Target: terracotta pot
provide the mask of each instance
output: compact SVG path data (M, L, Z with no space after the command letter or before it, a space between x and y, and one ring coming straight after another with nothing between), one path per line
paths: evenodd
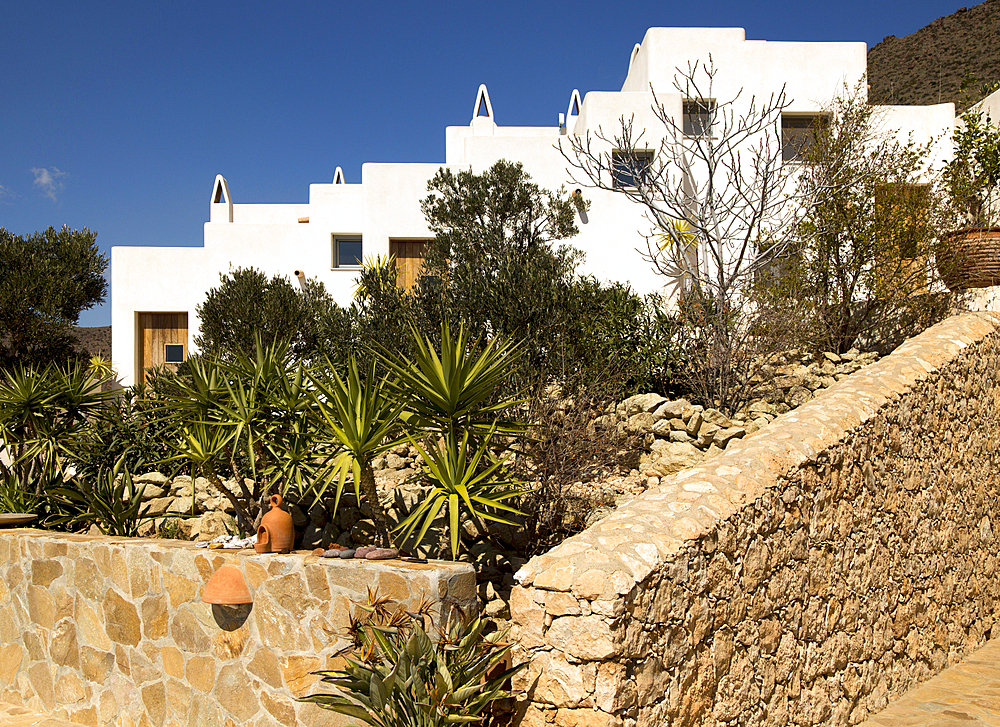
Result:
M269 531L265 525L261 524L258 528L256 541L254 547L256 553L261 554L271 553L271 539Z
M951 291L956 291L1000 285L1000 227L968 228L944 234L936 254L936 262L943 281Z
M203 590L203 601L210 604L233 605L252 603L252 597L248 586L241 572L235 565L223 565L213 573Z
M269 538L271 553L289 553L293 545L295 533L291 514L281 508L282 498L280 494L271 495L270 502L271 506L269 511L262 517L261 525L258 531L258 543L260 539L260 529L265 527Z

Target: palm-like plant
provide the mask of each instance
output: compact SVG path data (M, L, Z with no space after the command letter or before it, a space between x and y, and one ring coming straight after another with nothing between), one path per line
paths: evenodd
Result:
M314 492L317 499L322 496L330 483L336 481L335 507L338 506L348 475L352 478L355 494L360 502L363 495L374 515L380 547L390 546L388 515L379 500L371 460L402 442L400 415L403 410L403 403L392 395L387 379L376 377L374 361L369 366L363 378L355 358L351 357L345 379L331 368L329 376L309 375L315 389L313 401L330 437L342 450L334 459L328 474L317 481Z
M408 425L420 430L461 436L460 432L467 431L481 438L493 430L506 434L520 435L524 433L523 425L501 419L502 414L523 400L495 397L499 387L513 372L523 353L523 346L508 339L478 340L470 342L462 325L454 336L447 321L442 324L441 355L436 352L430 339L411 328L414 353L412 360L388 355L384 352L379 356L384 364L398 379L393 385L394 391L406 403Z
M519 487L521 483L509 475L502 460L493 456L490 446L492 432L477 446L471 443L468 430L459 438L451 433L426 450L411 438L423 461L422 467L425 477L432 483L432 489L424 499L397 528L404 543L420 527L415 542L420 543L444 506L448 505L450 545L453 560L458 558L460 544L460 517L463 510L479 521L483 519L510 525L515 524L494 513L500 511L518 515L523 514L506 502L525 493Z
M93 376L82 365L74 364L64 370L50 364L44 367L17 367L0 375L0 441L13 458L9 470L15 470L22 487L33 489L41 495L45 484L66 474L63 461L71 452L74 441L88 415L105 402L113 393L101 391L104 379Z
M258 339L254 355L238 355L227 361L211 358L189 359L187 378L179 379L166 389L161 400L161 416L177 421L181 435L174 444L175 455L168 460L188 465L211 480L236 508L238 526L245 535L254 532L262 514L260 503L265 493L278 492L285 496L291 488L298 497L327 475L336 445L323 436L323 421L311 403L311 381L305 364L293 361L287 341L265 347ZM222 485L219 472L229 469L240 490L238 498ZM245 475L250 475L252 486L247 487Z

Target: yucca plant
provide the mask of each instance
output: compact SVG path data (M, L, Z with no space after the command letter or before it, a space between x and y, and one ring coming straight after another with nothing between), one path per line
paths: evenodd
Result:
M509 339L469 341L463 325L455 335L446 320L441 328L441 351L439 355L430 339L411 327L412 346L415 351L412 359L381 353L379 357L396 378L392 385L394 392L405 402L407 423L411 428L443 435L459 435L466 430L475 438L481 438L492 431L519 436L525 433L524 425L504 419L503 414L523 400L497 396L498 390L514 371L523 353L523 347Z
M51 364L43 367L17 367L0 375L0 441L12 458L9 469L15 470L21 487L29 488L41 496L46 485L65 474L64 460L71 454L71 448L89 414L102 405L113 393L101 391L103 381L77 363L63 370Z
M309 695L301 700L352 717L374 727L431 727L482 722L494 701L510 696L504 685L522 666L505 669L511 645L505 642L506 632L486 633L486 622L479 618L468 619L459 615L443 628L436 629L437 640L432 640L424 627L425 612L409 614L401 606L394 612L389 612L383 599L370 589L368 606L360 607L369 614L355 624L356 644L343 670L318 672L322 681L336 688L338 693Z
M372 464L373 459L405 441L401 431L400 415L403 410L403 403L393 396L386 378L376 376L374 361L370 363L363 377L356 359L352 356L344 379L331 367L328 377L312 374L311 379L315 387L313 401L325 425L328 435L342 450L334 458L328 473L317 481L312 494L317 498L322 497L330 483L336 482L335 507L339 504L347 478L351 477L358 502L364 497L373 513L380 547L390 547L388 515L379 501Z
M160 399L161 417L175 423L181 434L173 444L174 454L167 459L209 478L236 508L237 522L243 534L253 534L261 516L261 498L274 491L286 496L290 489L299 500L304 492L330 476L332 456L339 447L325 433L322 419L313 405L312 384L306 365L292 359L287 341L264 347L259 338L253 355L236 355L227 361L206 357L188 359L188 375L165 387ZM219 473L228 470L241 490L235 497L222 484ZM245 482L248 474L253 484L249 488Z
M411 442L421 456L423 473L432 486L430 492L397 528L400 540L406 542L419 527L414 543L422 542L437 516L446 506L449 518L448 539L453 560L458 558L461 542L460 520L463 511L478 521L487 520L509 525L516 524L500 516L503 511L517 516L523 514L506 502L524 494L520 481L509 475L503 461L494 456L490 448L492 431L476 447L467 430L459 437L449 434L427 449L411 438Z

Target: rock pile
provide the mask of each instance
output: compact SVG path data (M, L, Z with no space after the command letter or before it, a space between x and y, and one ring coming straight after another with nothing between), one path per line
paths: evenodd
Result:
M637 394L610 408L593 422L595 428L615 428L619 434L642 437L643 451L638 458L637 469L649 479L648 486L657 486L660 477L675 473L725 449L728 444L764 427L776 417L810 400L819 392L876 360L879 355L853 350L844 354L824 353L820 357L793 352L784 355L772 365L764 367L754 380L753 397L747 406L731 418L716 409L693 404L685 399L670 400L656 393Z

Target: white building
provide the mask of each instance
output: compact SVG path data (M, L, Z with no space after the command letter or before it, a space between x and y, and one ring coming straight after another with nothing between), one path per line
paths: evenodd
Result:
M331 184L310 184L308 203L281 205L235 205L223 176L215 178L203 248L119 247L112 248L112 291L113 363L126 386L140 379L143 367L182 359L195 348L191 342L198 329L196 308L219 282L219 274L238 267L256 267L268 273L320 278L340 304L349 304L359 260L394 252L404 267L431 236L419 207L428 181L443 164L364 163L361 184L345 184L339 167ZM686 99L672 86L677 69L711 57L719 71L712 91L720 100L739 96L741 104L768 97L783 87L790 102L781 122L814 118L845 86L852 88L866 73L866 44L747 41L743 29L652 28L630 54L627 77L620 92L572 93L564 124L547 127L498 127L486 87L480 86L470 124L446 128L445 166L482 172L501 159L521 162L537 184L553 190L570 183L566 162L557 147L567 134L613 133L622 118L634 117L634 127L648 130L642 141L655 149L664 127L652 114L653 95L680 120ZM641 294L661 288L664 283L641 257L651 227L640 206L611 191L583 190L593 206L577 221L581 234L569 241L587 254L583 270L601 279L627 281ZM919 142L938 137L955 123L953 104L923 107L890 107L886 123ZM948 157L950 143L944 138L937 151L938 160Z

